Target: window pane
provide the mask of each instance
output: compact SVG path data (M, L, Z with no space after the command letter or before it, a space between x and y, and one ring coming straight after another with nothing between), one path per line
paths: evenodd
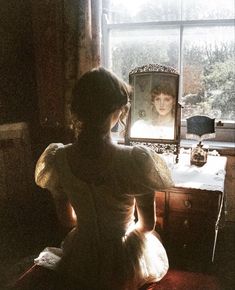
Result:
M185 20L196 20L217 19L229 19L229 18L233 19L235 11L234 10L234 0L183 0L183 7L182 11L183 11L182 19Z
M206 28L198 27L184 29L183 44L183 95L181 100L183 107L183 119L196 114L205 114L219 119L228 120L235 120L235 110L234 106L235 98L234 69L234 27L207 27Z
M110 68L125 80L128 81L129 72L135 67L153 63L172 66L178 70L179 43L179 29L177 28L172 29L166 28L160 29L117 30L113 30L110 34Z
M181 16L180 13L181 9L180 8L180 0L160 0L156 1L148 0L111 0L109 1L105 0L103 4L105 9L108 14L110 23L122 23L137 22L158 21L179 20Z

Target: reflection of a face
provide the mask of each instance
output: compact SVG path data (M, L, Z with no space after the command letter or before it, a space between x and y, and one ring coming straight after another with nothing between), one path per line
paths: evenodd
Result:
M174 97L170 95L161 93L162 94L155 95L157 94L153 94L153 103L156 110L159 115L163 116L167 116L172 114L174 102Z

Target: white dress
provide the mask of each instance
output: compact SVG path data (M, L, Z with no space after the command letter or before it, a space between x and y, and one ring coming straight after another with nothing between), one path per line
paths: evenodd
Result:
M78 178L71 172L66 155L66 147L72 146L56 143L48 146L41 156L36 165L35 178L37 185L48 189L59 198L68 198L77 216L77 225L67 236L63 242L61 248L46 248L34 262L39 265L56 270L65 275L75 287L71 289L107 290L116 289L124 289L135 290L145 283L159 281L167 272L169 266L167 255L163 246L157 237L152 233L142 234L135 230L130 229L134 227L134 219L135 197L147 194L152 194L156 190L160 190L173 185L168 168L163 160L151 150L142 146L129 147L124 145L122 149L117 151L113 157L111 170L107 170L103 177L94 183L88 183Z
M169 124L161 125L156 125L158 124L153 125L151 121L139 120L135 122L131 128L131 132L130 136L133 138L144 138L163 139L174 139L174 122L170 122Z

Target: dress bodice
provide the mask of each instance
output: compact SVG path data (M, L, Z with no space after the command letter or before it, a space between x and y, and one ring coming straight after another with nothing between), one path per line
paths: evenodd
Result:
M67 151L69 145L57 144L49 145L37 162L35 173L35 181L41 187L49 189L55 198L67 198L73 207L77 216L77 226L66 238L63 244L63 252L60 262L55 264L70 276L72 280L91 289L112 289L102 285L104 277L115 273L120 281L129 275L131 290L135 289L133 285L139 285L144 282L159 280L164 276L168 268L168 261L164 248L154 235L146 236L130 229L134 224L135 199L139 196L153 194L155 190L160 190L173 185L168 168L163 160L151 150L142 146L132 147L120 147L113 156L111 166L101 174L97 174L98 179L90 182L84 181L73 173L68 162ZM100 288L96 288L92 283L99 284ZM92 276L96 280L100 282L92 282ZM43 265L42 259L36 262ZM115 270L118 266L119 271ZM155 245L154 249L150 250Z

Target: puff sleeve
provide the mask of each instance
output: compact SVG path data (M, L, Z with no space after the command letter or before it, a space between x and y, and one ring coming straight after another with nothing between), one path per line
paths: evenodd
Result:
M132 181L134 194L146 194L158 190L163 190L171 187L175 185L172 179L170 171L165 162L160 156L160 155L156 153L151 149L147 147L141 146L135 146L132 151L132 168L133 172L132 177Z
M56 143L51 143L45 150L41 155L36 164L35 173L35 181L38 186L48 189L53 195L57 195L62 192L59 181L59 177L58 172L56 165L56 154L57 150L64 144Z

